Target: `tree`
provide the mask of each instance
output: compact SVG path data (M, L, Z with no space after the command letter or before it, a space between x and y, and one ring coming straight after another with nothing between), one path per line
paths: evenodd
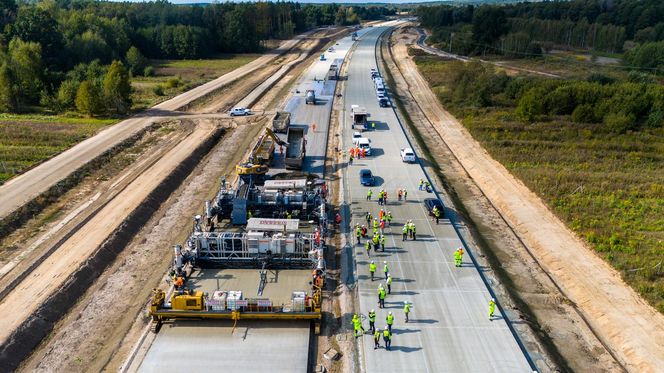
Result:
M129 67L133 75L137 76L143 73L147 64L147 60L140 51L139 49L132 45L127 52L126 56L126 60Z
M42 75L43 69L41 55L41 47L38 43L30 42L25 42L18 38L13 38L9 44L8 52L11 63L10 67L15 75L19 89L19 99L24 102L34 103L38 101L43 87Z
M127 112L131 105L131 101L130 96L131 92L131 88L128 71L121 62L116 60L110 66L103 80L103 95L109 109L113 110L119 114L123 114Z
M39 43L43 49L43 57L45 62L50 65L51 64L61 65L59 58L62 52L64 43L55 18L46 10L37 6L23 6L19 8L17 18L11 29L11 34L25 41Z
M77 91L75 101L76 107L79 111L91 116L98 113L100 106L100 102L98 88L94 84L87 80L81 83Z
M15 79L6 59L0 66L0 111L5 112L14 112L18 110L17 93L18 88Z
M493 6L481 6L474 13L472 25L473 41L478 44L485 45L491 45L501 37L504 34L508 31L508 27L507 18L505 12L502 8Z
M79 85L78 81L71 79L67 79L61 83L57 93L56 99L59 110L63 110L70 109L75 107L75 102Z

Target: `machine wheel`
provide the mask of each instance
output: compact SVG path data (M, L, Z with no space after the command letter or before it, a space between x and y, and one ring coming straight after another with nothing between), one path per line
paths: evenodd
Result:
M153 320L151 324L151 328L150 329L152 333L157 334L159 331L161 327L162 323L161 321Z

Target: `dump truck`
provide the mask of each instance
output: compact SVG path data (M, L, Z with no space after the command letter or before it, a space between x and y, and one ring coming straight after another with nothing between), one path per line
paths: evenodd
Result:
M353 121L353 129L362 131L367 129L367 122L368 114L366 108L355 105L351 105L351 117Z
M313 90L307 90L305 93L305 104L310 104L315 105L316 103L315 91Z
M290 124L290 120L291 114L290 112L282 111L277 111L272 118L272 128L273 132L283 133L287 133L288 128Z
M286 150L285 165L286 169L295 169L299 170L302 169L303 163L306 153L306 141L304 137L304 128L300 127L290 127L288 130L287 141L288 145Z
M329 80L338 80L338 69L337 65L333 64L334 65L331 65L328 71L327 78Z

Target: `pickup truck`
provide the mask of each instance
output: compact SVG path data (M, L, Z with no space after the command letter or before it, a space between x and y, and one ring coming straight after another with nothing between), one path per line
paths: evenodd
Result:
M286 149L285 166L288 169L302 169L303 163L306 153L306 141L304 137L304 128L300 127L289 127L287 137L287 142L288 144Z
M400 155L403 162L412 163L416 162L416 159L415 154L411 148L404 148L400 150Z

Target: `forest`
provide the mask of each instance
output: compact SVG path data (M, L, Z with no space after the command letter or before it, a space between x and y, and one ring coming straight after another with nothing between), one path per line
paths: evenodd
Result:
M201 58L220 53L245 53L262 51L266 40L288 38L296 34L319 26L357 24L361 20L378 19L395 12L391 8L373 6L361 7L346 7L335 4L305 5L293 2L221 3L202 5L176 5L163 1L144 3L103 2L88 0L65 0L18 3L14 0L0 0L0 112L26 112L40 106L58 112L74 110L92 115L100 113L125 114L130 106L129 75L152 73L146 61L151 58Z
M555 46L590 50L598 52L621 53L664 40L664 2L657 0L574 0L568 1L527 2L500 6L489 5L457 7L446 5L419 7L416 12L423 26L433 31L432 40L461 54L493 53L524 57L536 56ZM640 64L638 59L632 59L636 67L653 68L651 59L646 65ZM648 50L659 49L651 46Z

